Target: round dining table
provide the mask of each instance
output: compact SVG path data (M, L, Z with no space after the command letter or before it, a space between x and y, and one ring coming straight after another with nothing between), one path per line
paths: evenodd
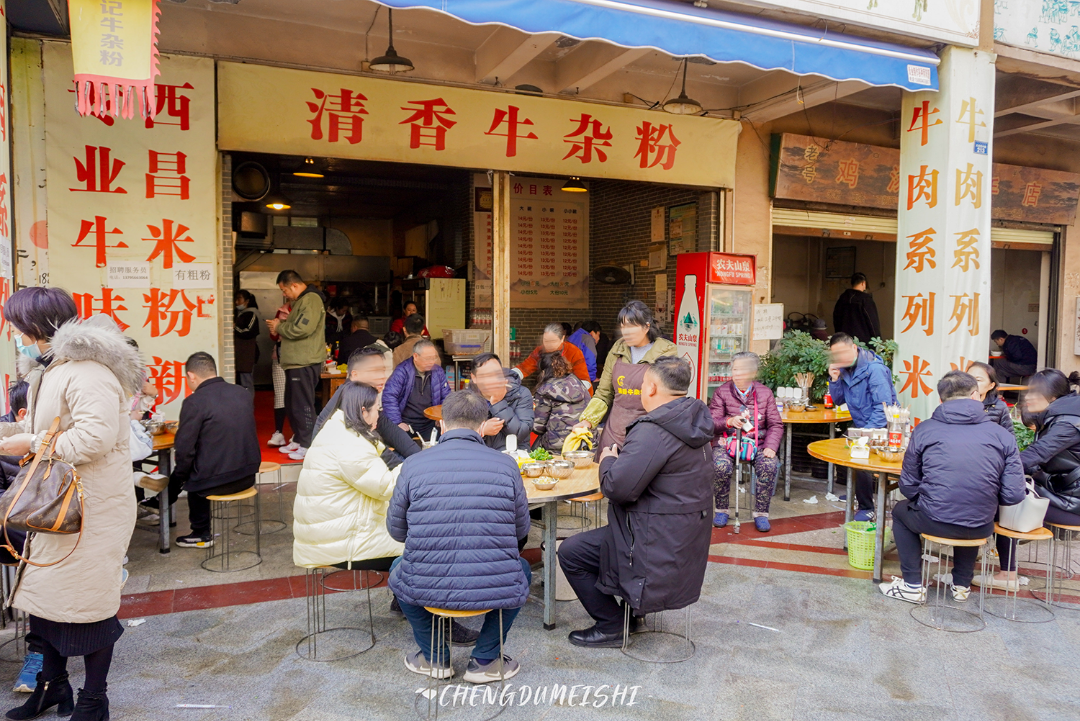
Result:
M884 550L885 506L886 496L889 489L889 477L899 478L902 468L903 461L884 461L872 450L868 459L853 458L844 438L815 441L806 448L812 457L848 468L847 483L847 500L845 504L845 523L851 520L853 514L854 492L854 470L869 471L875 475L877 482L875 508L877 521L873 579L878 584L882 579L882 559Z
M851 414L833 409L817 408L819 409L800 412L793 412L786 409L780 414L784 425L784 501L790 501L790 492L792 476L791 465L793 426L801 424L829 424L829 439L835 438L836 423L851 420ZM830 463L828 468L827 485L827 492L832 493L834 482L834 466ZM810 477L797 477L797 480L808 480L816 482L821 481Z
M437 405L425 409L424 412L425 417L436 422L441 420L442 416L441 405Z

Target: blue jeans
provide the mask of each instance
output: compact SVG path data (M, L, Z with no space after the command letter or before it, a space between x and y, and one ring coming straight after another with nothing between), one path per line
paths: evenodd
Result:
M406 603L399 598L398 602L404 615L412 626L414 638L426 660L430 663L430 656L432 645L432 621L433 615L422 606L416 606ZM484 622L471 657L486 663L499 658L500 644L499 632L500 622L500 610L493 610L484 615ZM503 643L521 608L502 609L502 619ZM449 650L444 639L440 639L440 647L436 652L436 657L449 660ZM520 559L527 583L531 585L531 569L527 561ZM391 565L391 572L402 561L400 557Z

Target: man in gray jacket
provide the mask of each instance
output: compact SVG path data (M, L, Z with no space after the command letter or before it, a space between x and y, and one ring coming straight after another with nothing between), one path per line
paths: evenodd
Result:
M501 450L505 448L507 435L516 436L518 448L528 448L534 418L533 399L528 389L521 386L517 374L507 372L498 356L492 353L481 353L472 361L472 388L488 401L490 417L481 427L480 432L489 447Z

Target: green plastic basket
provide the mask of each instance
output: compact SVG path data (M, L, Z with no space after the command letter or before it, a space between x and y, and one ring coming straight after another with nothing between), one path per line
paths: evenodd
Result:
M852 521L845 524L847 540L849 565L860 570L873 570L876 543L875 530L867 530L874 523L866 521Z

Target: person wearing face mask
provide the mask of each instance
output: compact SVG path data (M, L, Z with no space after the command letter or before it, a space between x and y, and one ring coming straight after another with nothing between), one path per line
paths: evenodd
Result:
M593 397L575 428L594 428L607 419L597 447L598 457L601 449L612 444L621 446L625 437L627 426L646 413L641 402L641 384L649 365L662 356L677 356L677 345L661 337L650 309L643 301L633 300L621 309L617 320L622 336L611 348Z
M1043 521L1056 524L1080 526L1080 396L1071 392L1068 379L1060 370L1044 369L1031 376L1024 399L1026 413L1036 421L1036 439L1019 454L1024 474L1031 476L1035 482L1038 495L1049 500L1049 505ZM999 535L997 544L1001 571L987 579L977 576L973 584L1015 590L1020 588L1015 556L1011 551L1009 540Z
M238 384L247 389L254 397L255 389L253 378L253 371L259 357L258 338L260 331L260 326L257 302L251 292L241 289L235 293L234 346L235 369Z
M1013 424L1009 408L999 395L997 389L998 382L995 369L986 363L978 362L971 362L967 371L977 382L980 396L985 412L996 423L1011 433L1015 435Z

